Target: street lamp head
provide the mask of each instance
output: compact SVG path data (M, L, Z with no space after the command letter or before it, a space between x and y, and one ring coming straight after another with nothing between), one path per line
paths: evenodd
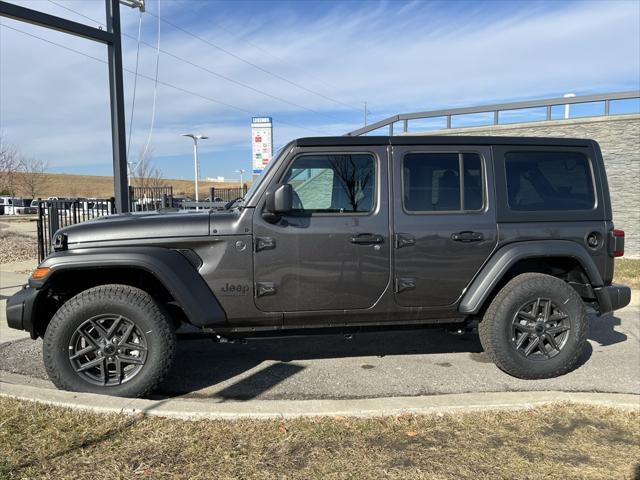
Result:
M208 139L209 137L205 135L189 133L184 133L186 134L182 134L182 136L189 137L193 139L193 140Z

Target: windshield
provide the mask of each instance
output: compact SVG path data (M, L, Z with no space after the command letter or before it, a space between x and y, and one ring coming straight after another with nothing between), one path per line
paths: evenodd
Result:
M244 197L244 202L247 203L256 191L263 180L268 174L273 167L279 162L281 158L289 148L293 142L290 142L281 149L276 155L269 163L264 171L256 178L247 192Z

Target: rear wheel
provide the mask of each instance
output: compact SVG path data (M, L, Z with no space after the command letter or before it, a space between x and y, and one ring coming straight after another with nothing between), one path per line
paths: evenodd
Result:
M555 377L570 371L575 365L584 348L588 332L588 317L582 300L575 290L558 278L538 273L526 273L516 277L506 284L493 300L479 325L480 340L486 353L500 369L516 377L527 379L538 379Z
M104 285L81 292L63 305L54 316L45 333L43 350L45 365L50 378L57 387L67 390L106 394L127 397L136 397L148 394L160 383L170 369L175 350L175 332L171 321L150 295L140 289L123 285Z

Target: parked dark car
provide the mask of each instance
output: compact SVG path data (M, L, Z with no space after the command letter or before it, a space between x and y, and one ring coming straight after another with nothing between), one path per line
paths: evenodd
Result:
M223 338L375 328L442 326L461 328L477 320L480 339L488 356L504 371L519 378L536 379L559 376L574 368L587 340L589 306L600 316L629 304L630 288L613 284L614 258L624 254L624 232L614 228L606 175L599 145L592 140L482 137L403 136L302 138L287 145L245 196L221 210L127 214L101 218L59 230L53 237L54 252L40 264L25 288L7 301L8 325L44 338L44 361L51 380L61 389L133 396L149 394L167 374L174 357L177 327L186 323Z

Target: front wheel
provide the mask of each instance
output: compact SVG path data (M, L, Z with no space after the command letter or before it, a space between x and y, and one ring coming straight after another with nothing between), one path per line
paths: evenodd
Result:
M507 283L494 298L479 325L480 340L486 353L500 369L516 377L526 379L538 379L555 377L565 374L575 366L585 346L588 332L588 319L585 307L580 296L563 280L547 275L536 273L526 273L518 276Z
M123 285L104 285L81 292L63 305L53 317L44 335L43 353L46 370L53 383L60 389L103 394L125 397L139 397L148 394L159 384L169 371L174 357L176 340L174 328L171 321L149 294L137 288Z

